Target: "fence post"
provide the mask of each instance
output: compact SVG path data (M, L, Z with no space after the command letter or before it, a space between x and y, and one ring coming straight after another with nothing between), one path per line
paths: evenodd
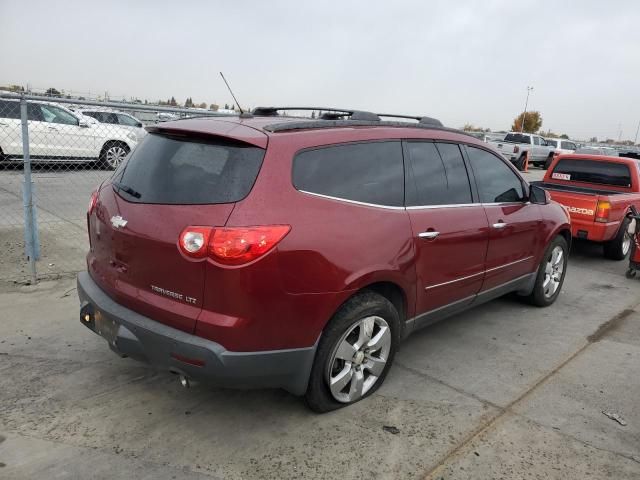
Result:
M20 103L23 153L24 168L23 189L24 223L25 253L29 263L31 284L35 284L37 279L36 268L36 261L39 256L39 244L37 230L37 224L35 214L35 207L33 199L33 186L31 176L31 162L29 148L28 117L27 106L27 102L23 94Z

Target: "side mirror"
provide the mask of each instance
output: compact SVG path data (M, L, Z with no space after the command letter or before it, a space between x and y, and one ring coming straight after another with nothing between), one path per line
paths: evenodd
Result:
M89 128L90 125L85 121L81 120L80 120L78 125L82 128Z
M550 203L551 199L549 194L546 190L541 187L537 185L530 185L529 190L529 201L533 204L545 205Z

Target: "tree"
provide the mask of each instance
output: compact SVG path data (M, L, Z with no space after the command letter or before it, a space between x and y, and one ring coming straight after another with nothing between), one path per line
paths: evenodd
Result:
M598 143L598 138L596 137L591 137L589 141L591 143Z
M45 91L46 95L49 96L60 97L61 95L60 91L54 88L50 88Z
M172 96L169 102L170 105L173 106L177 106L177 103L174 97Z
M561 137L559 138L564 139L569 139L569 136L567 134L563 134L559 136Z
M207 108L207 104L204 102L201 103L197 106L202 109L206 109Z
M224 109L226 110L230 109L229 108L228 104L225 103Z
M191 98L189 97L187 97L187 98L184 105L186 108L193 107L193 103Z
M211 109L209 110L215 111L219 110L219 105L212 103L209 108Z
M529 111L531 112L526 112L526 116L524 120L524 127L523 131L529 133L534 133L538 131L541 127L543 122L540 112L536 111ZM521 130L523 117L525 116L525 113L523 112L515 118L510 130L518 132Z
M235 104L232 104L231 109L231 110L235 111Z
M463 131L470 132L488 132L492 131L489 128L485 129L481 127L477 127L472 124L466 123L462 128Z

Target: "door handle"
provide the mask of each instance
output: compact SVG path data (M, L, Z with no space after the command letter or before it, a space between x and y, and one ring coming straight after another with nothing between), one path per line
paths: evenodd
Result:
M506 227L508 225L502 221L500 221L498 222L493 224L492 227L496 229L502 229Z
M418 237L422 239L426 239L431 240L436 239L440 232L434 231L426 231L418 234Z

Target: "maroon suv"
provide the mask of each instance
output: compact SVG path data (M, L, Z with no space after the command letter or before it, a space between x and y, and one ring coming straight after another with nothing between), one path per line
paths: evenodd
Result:
M315 119L282 116L276 108L262 108L238 117L196 118L156 124L130 157L92 196L87 216L90 244L86 272L78 274L81 322L105 338L116 353L145 361L180 375L184 382L193 379L231 387L281 387L305 398L312 409L324 412L360 400L375 391L385 379L401 340L422 326L513 291L536 306L553 304L563 284L571 235L568 214L538 187L530 187L507 161L476 138L444 127L437 120L385 121L373 113L352 111L327 112Z

